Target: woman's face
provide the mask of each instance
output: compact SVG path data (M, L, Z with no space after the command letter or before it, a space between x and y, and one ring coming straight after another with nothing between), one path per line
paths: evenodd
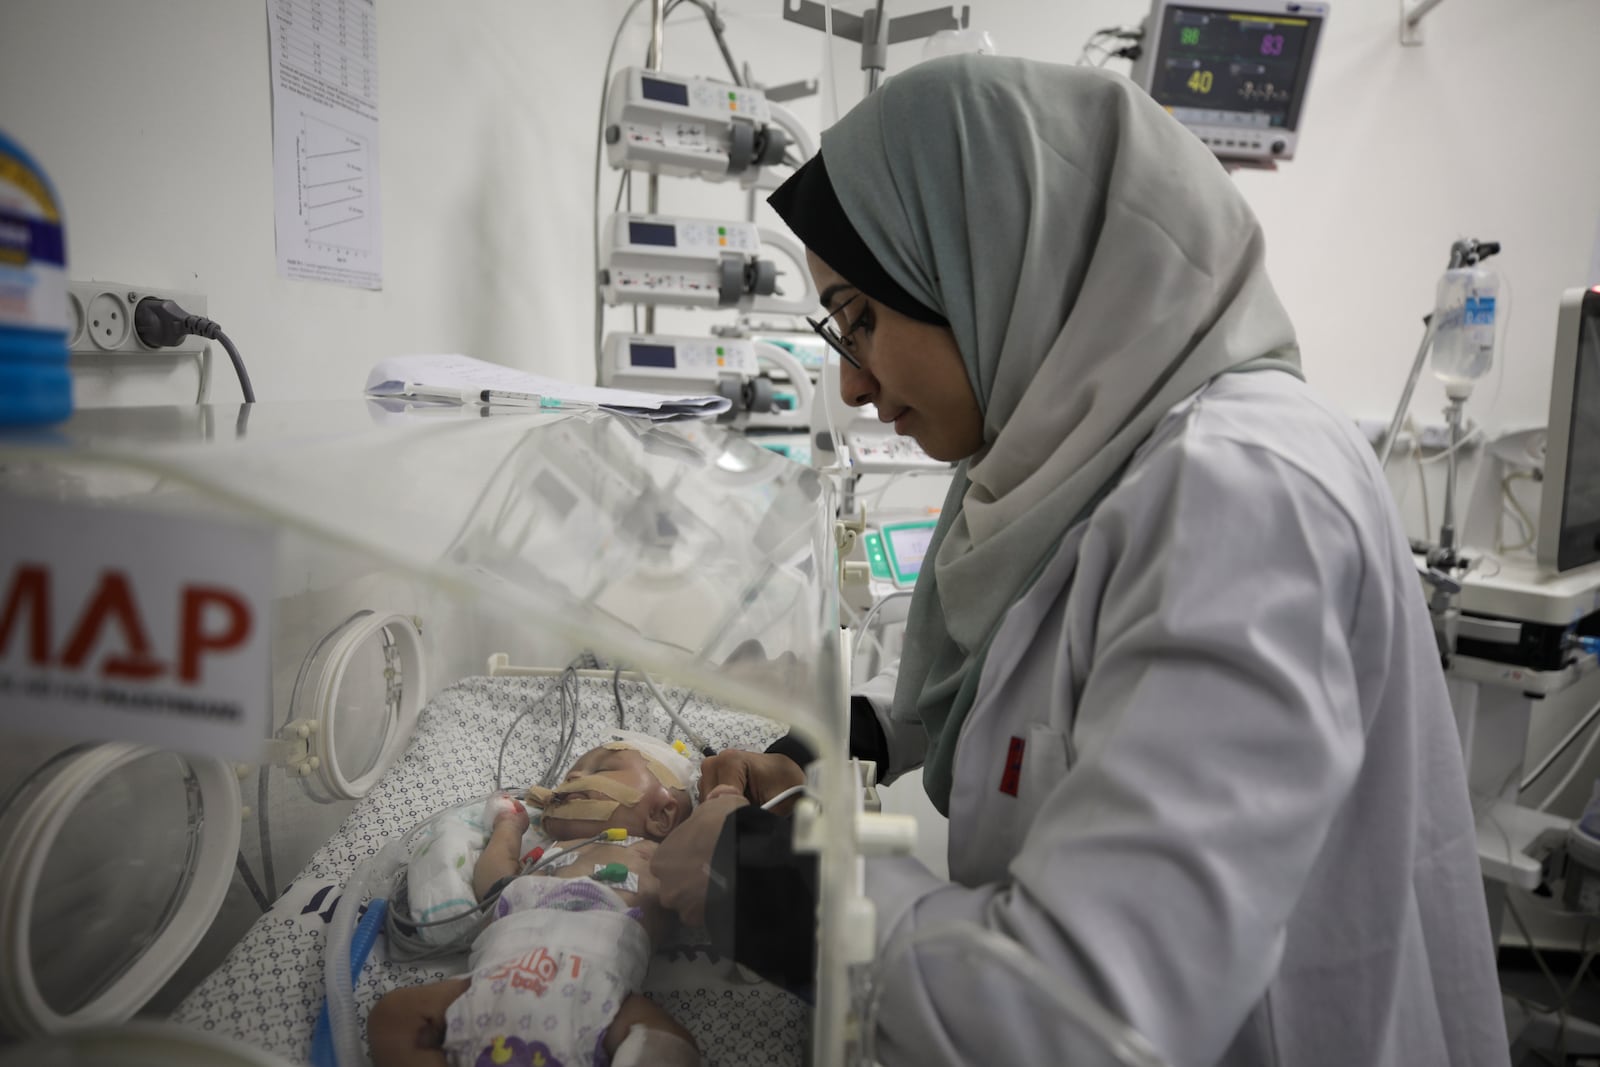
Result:
M808 249L807 262L824 308L853 356L863 365L859 369L840 362L840 384L843 401L852 406L874 403L881 421L894 424L897 433L912 437L932 458L954 462L971 456L984 445L982 416L951 329L911 319L864 295Z

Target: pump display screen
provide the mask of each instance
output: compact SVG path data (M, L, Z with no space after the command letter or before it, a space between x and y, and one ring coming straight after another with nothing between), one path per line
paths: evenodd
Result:
M1224 8L1173 5L1165 9L1150 70L1150 95L1186 124L1238 125L1247 128L1296 130L1322 17L1315 15L1292 15L1234 10Z
M668 247L676 247L676 236L675 227L668 224L629 222L629 242L638 245L650 245Z
M632 364L637 367L676 368L675 349L669 345L630 344L629 349Z
M1561 570L1600 561L1600 464L1595 457L1600 457L1600 293L1590 291L1584 295L1580 321L1566 468L1559 553Z
M664 81L647 77L641 77L642 94L646 99L687 107L689 102L688 89L684 84Z
M887 526L882 529L889 548L891 564L896 578L903 582L914 581L919 573L933 535L935 523L919 523Z

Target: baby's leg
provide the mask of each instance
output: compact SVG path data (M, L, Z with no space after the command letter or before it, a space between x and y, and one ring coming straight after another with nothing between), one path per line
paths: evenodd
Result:
M442 1047L446 1034L446 1013L449 1007L469 986L468 979L450 979L396 990L379 999L368 1017L367 1032L375 1067L446 1067L448 1061Z
M651 1038L650 1046L642 1051L642 1057L630 1057L626 1062L650 1063L664 1067L689 1067L700 1063L698 1048L692 1035L662 1008L641 994L629 994L606 1031L604 1045L609 1056L616 1057L634 1027L656 1032L647 1036ZM640 1037L636 1035L635 1044L641 1043Z
M494 816L491 834L475 865L473 875L473 890L481 901L498 881L518 874L521 866L521 842L530 822L529 816L519 803L509 798L497 798L490 802L490 807L499 809Z

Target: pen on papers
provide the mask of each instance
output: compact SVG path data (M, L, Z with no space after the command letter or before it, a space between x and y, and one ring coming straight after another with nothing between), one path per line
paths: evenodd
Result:
M408 399L453 403L458 404L481 403L503 406L530 407L542 410L595 410L596 404L547 396L541 394L487 389L464 389L426 385L414 382L405 382L400 394Z
M547 396L542 394L496 390L483 390L480 395L481 402L495 405L535 407L544 410L595 410L596 404Z

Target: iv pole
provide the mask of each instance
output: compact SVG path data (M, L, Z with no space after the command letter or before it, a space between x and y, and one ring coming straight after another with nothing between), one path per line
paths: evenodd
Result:
M1446 411L1450 432L1445 507L1438 545L1428 551L1425 562L1417 564L1420 577L1430 588L1429 607L1441 656L1447 660L1454 652L1459 612L1454 600L1463 587L1454 572L1465 569L1464 561L1455 552L1455 506L1457 471L1457 453L1461 443L1464 403L1471 390L1446 388L1450 403ZM1403 390L1401 399L1379 448L1380 465L1386 468L1437 331L1436 315L1425 317L1426 329ZM1502 248L1498 242L1462 239L1452 243L1448 269L1470 266L1499 252Z

